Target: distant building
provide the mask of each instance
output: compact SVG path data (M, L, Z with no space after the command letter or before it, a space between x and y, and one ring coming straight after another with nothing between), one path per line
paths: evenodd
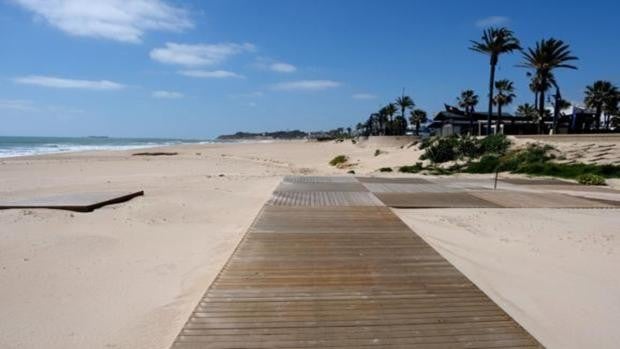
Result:
M471 117L473 120L473 130L471 126L472 121L468 115L463 111L453 106L446 105L445 110L436 114L432 122L428 127L434 135L444 136L464 134L481 135L486 134L486 129L488 113L484 112L474 112ZM558 119L558 133L578 133L587 132L591 129L594 118L594 113L586 109L576 107L572 107L566 110L563 110ZM520 116L515 116L509 113L502 113L500 120L500 128L499 133L510 135L533 134L538 134L538 124L528 117ZM544 128L543 133L548 133L552 126L553 122L553 117L549 115L544 118ZM491 117L491 133L495 133L495 130L498 117L497 113L493 113Z

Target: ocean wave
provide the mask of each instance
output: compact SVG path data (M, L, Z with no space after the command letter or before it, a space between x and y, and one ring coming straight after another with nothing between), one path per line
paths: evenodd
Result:
M181 144L184 142L169 141L171 142L151 142L139 144L100 144L96 145L92 144L88 145L68 144L47 144L20 146L4 146L0 143L0 158L8 158L24 156L44 155L49 154L78 152L89 151L124 150L141 149Z

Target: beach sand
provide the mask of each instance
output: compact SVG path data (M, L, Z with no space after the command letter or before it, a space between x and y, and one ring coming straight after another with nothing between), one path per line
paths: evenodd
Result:
M620 348L620 334L617 330L620 322L620 275L617 270L620 265L620 217L618 210L602 209L443 209L439 210L394 210L408 225L462 272L543 344L549 348Z
M180 153L176 156L156 157L131 156L131 151L89 152L6 159L0 159L0 196L7 198L94 191L145 190L145 196L87 213L47 210L8 210L0 212L0 348L168 348L200 298L232 252L245 231L284 175L345 175L351 168L358 174L377 174L377 168L416 163L420 152L414 148L344 143L290 142L195 145L183 145L158 149ZM610 327L617 322L620 303L617 273L612 272L618 262L617 213L611 210L568 210L532 211L531 221L521 219L518 232L503 220L507 218L489 210L433 210L400 213L407 222L453 262L544 343L575 345L590 336L590 344L609 343L619 337ZM349 156L350 167L338 169L328 165L328 161L340 153ZM507 271L517 264L523 264L509 283L501 268L505 263ZM571 233L588 226L601 234ZM482 236L466 232L483 224ZM587 327L576 330L577 322L570 320L582 316L580 324ZM520 210L506 210L518 221ZM560 325L540 326L542 320ZM587 322L585 316L591 316L598 321ZM376 148L385 152L375 157ZM497 257L493 252L502 251L508 251ZM601 326L602 318L610 321Z

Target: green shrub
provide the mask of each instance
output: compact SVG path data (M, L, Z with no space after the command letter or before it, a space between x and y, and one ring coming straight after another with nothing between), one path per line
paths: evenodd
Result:
M453 166L449 168L436 167L432 167L427 170L429 170L429 174L434 175L451 175L455 173L455 171L458 171L458 166L455 170L455 167Z
M420 144L419 147L420 150L423 150L429 147L434 141L438 139L437 137L428 137L430 138L423 139Z
M501 168L501 163L500 158L496 155L485 155L477 162L473 162L469 164L466 169L466 172L471 173L492 173Z
M417 162L415 165L403 166L399 168L399 172L406 173L417 173L423 170L424 169L421 162Z
M348 161L348 157L345 155L339 155L330 160L329 163L331 166L335 166L346 163Z
M584 174L580 175L576 178L578 182L579 183L585 185L604 185L606 184L605 180L606 179L601 176L593 174Z
M468 136L463 136L465 137L460 138L457 145L457 153L459 158L467 157L468 158L476 158L482 155L481 148L479 142L476 138Z
M442 163L455 160L457 156L455 149L458 142L458 137L447 137L438 139L425 149L425 152L421 155L420 159L424 160L428 159L433 163Z
M506 171L517 172L528 171L528 168L538 168L549 160L551 159L547 154L547 149L538 145L531 145L526 148L517 150L510 152L501 158L501 170Z
M353 170L350 170L346 173L349 174L354 174L357 173Z
M480 142L480 150L481 154L490 153L499 154L503 154L507 151L510 146L510 142L505 135L501 134L494 135L490 135L483 138Z
M383 167L379 169L379 172L393 172L393 169L389 167Z
M376 149L374 155L375 157L378 156L383 153L380 149Z

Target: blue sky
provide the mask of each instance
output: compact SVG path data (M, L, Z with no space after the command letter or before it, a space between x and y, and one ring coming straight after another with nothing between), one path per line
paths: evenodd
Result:
M88 135L207 138L240 130L251 131L290 129L314 130L352 126L405 90L420 108L434 114L446 103L453 103L461 90L472 87L484 99L488 78L488 58L469 50L469 40L479 38L485 25L504 25L514 30L525 47L542 38L554 37L568 42L579 59L577 71L560 71L556 74L566 100L582 101L585 86L600 78L620 83L620 34L618 28L619 1L523 1L519 2L469 1L241 0L187 1L139 0L0 0L0 37L3 47L0 68L0 135L84 136ZM496 77L515 80L518 98L513 106L533 100L524 69L516 68L520 54L502 57ZM478 109L484 110L484 100Z

